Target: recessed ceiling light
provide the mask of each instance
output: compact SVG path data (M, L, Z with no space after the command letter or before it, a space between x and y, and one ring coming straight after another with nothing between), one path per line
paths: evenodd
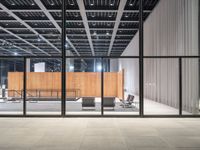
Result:
M56 4L52 3L49 5L53 5L52 6Z
M126 18L130 16L126 15L125 18L126 16Z
M95 4L93 3L89 4L92 6Z
M109 31L108 33L107 31L106 35L110 35Z
M10 4L14 6L16 4L14 3Z
M8 26L8 24L5 25Z
M19 54L16 52L14 52L15 57L17 55Z
M130 2L129 6L133 6L132 2L131 4Z
M93 34L95 37L97 34L95 30Z
M115 4L112 3L109 5L113 6Z
M112 17L112 15L109 15L109 17Z
M40 42L41 40L40 35L38 35L37 41Z
M30 5L34 6L36 4L33 3Z
M73 6L75 4L73 3L69 4Z

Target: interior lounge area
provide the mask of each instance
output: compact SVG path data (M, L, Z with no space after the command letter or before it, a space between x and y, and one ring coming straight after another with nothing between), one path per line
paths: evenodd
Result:
M168 116L166 117L174 116L178 117L189 116L199 117L200 113L200 42L199 34L200 6L199 0L0 0L0 116L97 116Z

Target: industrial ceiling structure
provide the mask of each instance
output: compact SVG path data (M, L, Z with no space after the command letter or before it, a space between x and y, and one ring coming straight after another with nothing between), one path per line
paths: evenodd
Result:
M66 0L66 44L66 50L71 51L74 56L120 56L124 50L138 31L139 27L139 0ZM22 56L61 56L61 43L62 21L62 0L0 0L0 56L11 56L15 55ZM148 17L159 0L144 0L144 20Z

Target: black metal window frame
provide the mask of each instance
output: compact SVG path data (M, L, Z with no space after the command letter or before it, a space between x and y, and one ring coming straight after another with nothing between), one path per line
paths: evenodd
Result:
M0 117L128 117L132 118L137 117L163 118L180 117L200 117L200 115L183 115L182 112L182 59L185 58L195 58L200 60L200 55L198 56L144 56L143 51L143 43L144 45L143 38L143 4L143 0L140 0L139 11L139 56L84 56L66 56L65 46L66 40L66 28L63 28L67 25L65 20L66 16L66 1L62 0L63 5L62 6L62 42L61 40L62 46L62 55L60 56L5 56L0 56L0 59L15 59L19 58L23 59L23 64L24 69L23 76L23 114L0 114ZM139 115L104 115L103 103L104 93L103 94L104 88L104 84L103 86L104 78L104 73L102 69L101 74L101 101L102 99L101 108L101 114L99 115L66 115L66 91L65 93L66 85L66 59L68 58L74 58L78 59L89 58L100 58L101 60L102 66L103 64L103 59L110 59L114 58L119 59L125 58L124 59L128 58L137 59L139 60L139 109ZM43 114L35 115L27 114L26 97L26 73L27 75L26 66L26 60L29 58L58 58L62 60L62 70L61 74L62 78L62 85L61 108L61 114L59 115L41 115ZM178 59L179 65L179 114L175 115L148 115L144 114L144 76L143 78L144 74L143 75L144 69L144 64L143 62L145 58L156 59L169 58L174 59ZM199 22L200 22L200 15L199 16ZM199 14L200 14L200 10L199 9ZM200 23L199 23L199 27L200 27ZM200 32L199 30L199 34L200 36ZM199 40L200 42L200 37ZM200 47L199 50L200 52Z

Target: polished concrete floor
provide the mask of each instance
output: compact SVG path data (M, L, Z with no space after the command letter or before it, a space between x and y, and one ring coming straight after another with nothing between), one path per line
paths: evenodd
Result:
M196 118L120 118L0 118L0 150L200 150L200 119Z
M27 114L37 114L35 115L42 114L61 114L61 101L43 101L29 102L29 101L26 103L27 107ZM101 113L101 98L96 98L95 100L95 104L96 104L95 108L82 110L82 100L81 98L77 101L66 101L66 114L85 115L100 115ZM180 111L176 108L147 99L144 99L144 114L147 115L178 115ZM109 115L139 115L139 97L135 96L133 107L127 108L123 108L125 107L121 106L121 102L116 98L115 108L114 109L112 108L104 109L104 114ZM6 101L2 103L0 103L0 114L22 114L23 112L23 103L22 101L16 102L10 101ZM183 111L183 114L189 114L191 113L187 112Z

